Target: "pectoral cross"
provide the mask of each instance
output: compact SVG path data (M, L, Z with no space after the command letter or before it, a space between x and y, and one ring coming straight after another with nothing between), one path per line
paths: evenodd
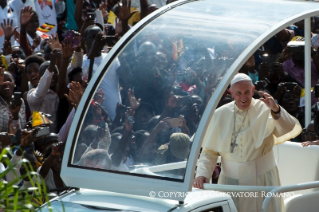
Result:
M234 151L234 148L239 145L236 143L236 139L237 139L236 137L234 141L231 145L231 153L235 152Z

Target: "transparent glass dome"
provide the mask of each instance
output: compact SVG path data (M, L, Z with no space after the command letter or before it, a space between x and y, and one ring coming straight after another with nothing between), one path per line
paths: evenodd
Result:
M307 2L285 1L245 1L231 0L225 1L209 0L181 1L164 7L153 13L132 28L113 48L105 58L100 67L96 70L86 90L73 122L67 144L62 169L62 177L68 186L73 186L137 194L148 195L150 190L186 191L190 189L200 145L205 137L208 124L219 101L234 74L238 71L247 59L268 39L285 27L299 20L318 14L319 4ZM130 103L130 99L141 99L139 107ZM128 91L134 91L134 96L129 95ZM172 199L181 199L179 196ZM125 105L120 107L117 103ZM129 110L135 108L135 112Z

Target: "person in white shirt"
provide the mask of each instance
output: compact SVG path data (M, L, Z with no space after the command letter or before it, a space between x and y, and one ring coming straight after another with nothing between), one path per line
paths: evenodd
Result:
M38 85L40 78L39 71L41 64L45 62L45 60L41 57L34 55L27 57L25 61L25 69L27 76L28 81L31 84L32 88L36 88Z
M0 132L9 132L9 129L8 124L10 123L10 119L12 118L13 126L16 126L18 122L22 128L25 126L26 117L25 114L25 106L24 101L21 101L21 105L19 106L13 107L14 105L12 99L12 98L14 91L15 83L14 78L10 72L4 71L4 68L0 68Z
M56 133L57 131L57 111L59 103L59 98L56 92L56 90L58 79L58 71L56 65L57 57L59 57L61 53L56 49L54 49L51 54L51 62L45 61L40 67L40 76L43 74L39 82L37 87L30 90L27 95L27 99L31 112L36 111L40 111L51 115L50 120L54 123L50 125L50 131Z
M0 0L0 21L3 22L1 21L9 19L13 20L13 22L12 27L14 28L18 26L19 28L20 12L23 7L26 0L13 0L9 1L5 0ZM4 32L2 28L0 28L0 49L2 49L4 41L5 41L5 36ZM13 45L14 41L13 37L11 37L11 38L11 42Z
M106 100L102 102L102 106L108 113L110 118L114 121L115 115L115 111L117 103L121 103L121 98L119 88L118 76L116 71L120 64L119 60L116 58L107 71L100 85L99 89L103 90L104 94L103 98ZM96 25L90 25L85 31L84 36L85 41L86 39L88 53L90 49L92 53L95 52L94 56L94 60L92 76L93 76L106 56L108 54L102 53L102 49L104 46L102 39L98 40L97 34L102 33L102 29ZM68 68L68 74L78 65L77 61L81 61L83 57L82 68L83 76L84 80L88 80L89 76L89 70L90 60L86 54L84 57L82 52L74 52L74 58L75 62L70 64Z
M22 159L22 155L25 150L31 146L34 139L32 139L32 132L22 131L22 135L20 143L17 150L13 153L13 156L9 164L6 164L6 168L2 162L0 162L0 173L2 173L6 171L7 170L12 169L5 175L4 179L0 180L5 180L9 183L15 181L14 184L17 185L21 182L16 180L17 179L21 176L20 170L21 172L21 167L22 163L17 163ZM11 140L10 136L6 133L0 133L0 152L2 152L2 149L6 147L10 147Z
M60 148L62 148L63 145L58 135L53 133L51 133L49 138L48 136L46 139L46 143L49 140L55 144L53 148L52 146L51 154L46 158L44 163L39 167L37 171L43 178L45 182L45 184L48 190L53 189L65 187L64 183L60 176L63 153Z
M54 2L51 1L53 0L36 0L35 3L35 7L37 14L38 12L39 18L40 26L46 23L51 25L55 25L51 30L46 33L46 34L51 35L51 33L54 33L54 35L57 31L57 23L55 6Z
M15 41L14 45L19 46L21 46L25 51L27 55L28 56L32 54L28 51L28 47L26 47L27 44L23 42L28 42L30 47L31 47L33 52L35 51L39 51L40 49L40 43L45 39L49 37L49 36L39 31L38 32L39 22L39 17L36 11L33 11L31 7L26 7L21 10L20 17L21 30L20 31L20 37L19 41ZM27 39L26 41L25 37L26 35Z

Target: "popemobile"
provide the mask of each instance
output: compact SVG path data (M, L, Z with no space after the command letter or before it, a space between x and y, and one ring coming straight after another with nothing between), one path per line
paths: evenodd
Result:
M72 188L62 193L41 207L41 211L167 211L195 211L233 212L237 211L232 197L237 196L253 197L260 194L264 199L262 207L263 212L269 211L270 203L279 196L284 199L284 206L286 212L301 211L318 211L319 205L319 181L319 148L315 146L303 147L299 144L288 141L273 147L276 163L279 171L281 186L240 186L205 183L203 189L193 188L196 166L202 143L209 130L208 126L216 108L234 76L251 56L267 41L284 28L301 20L305 20L305 43L306 79L305 88L310 91L310 21L311 17L319 15L319 3L307 1L253 0L181 0L162 7L146 17L129 30L111 50L93 75L84 93L75 115L66 144L63 159L61 176L66 186ZM102 165L103 157L98 151L93 155L86 156L84 161L79 145L85 140L83 134L92 115L92 99L100 89L107 89L107 80L116 69L118 83L125 92L130 88L145 106L140 111L136 111L134 119L130 111L128 123L141 128L149 126L137 120L138 113L149 113L153 116L163 114L168 103L166 96L158 94L156 88L166 86L159 83L165 81L165 77L160 74L161 80L156 81L158 87L149 89L149 84L154 82L148 75L151 70L146 68L154 63L159 73L162 67L175 64L167 68L175 78L177 83L184 81L192 82L196 76L189 74L188 67L206 73L206 78L203 82L202 94L197 105L206 104L205 110L197 110L201 117L195 129L189 129L191 133L186 148L180 137L172 139L175 133L164 141L165 133L185 125L171 121L171 128L158 130L162 139L151 138L154 130L146 141L152 143L159 142L162 146L158 150L163 156L171 154L180 160L170 160L159 157L136 138L135 158L128 153L125 161L122 154L127 148L128 144L120 140L118 146L110 144L109 149L110 155ZM306 92L306 124L310 123L310 93ZM106 97L101 107L107 106L116 107L117 103ZM184 100L181 90L175 86L174 94ZM188 101L198 101L191 98L185 99L186 105ZM209 97L205 89L209 87L211 90ZM184 116L187 121L188 111L184 111ZM102 166L88 165L96 162ZM158 63L160 57L164 63ZM108 94L108 90L104 90L104 95ZM111 159L113 165L107 165ZM129 102L121 102L127 106ZM114 166L114 160L119 162ZM147 105L153 105L152 109ZM115 112L106 111L110 114ZM165 58L161 53L165 53Z

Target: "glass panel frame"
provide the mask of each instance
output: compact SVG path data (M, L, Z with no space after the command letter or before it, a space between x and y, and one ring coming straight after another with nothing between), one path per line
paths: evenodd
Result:
M208 122L211 118L219 100L231 79L253 52L257 50L261 45L285 26L292 24L307 17L313 16L319 12L319 6L317 10L313 8L304 11L299 7L300 11L294 14L290 14L289 18L285 17L276 22L271 27L269 24L265 31L257 36L237 57L219 82L217 88L214 92L209 101L204 112L203 117L198 127L193 144L194 148L191 149L184 180L182 183L178 181L176 182L170 178L171 182L165 181L168 179L152 179L153 177L147 176L148 180L139 176L120 176L115 172L111 171L104 173L94 170L84 170L91 174L102 175L101 177L109 177L114 179L114 184L107 190L119 192L136 194L148 196L150 190L157 191L160 189L168 191L189 191L191 187L197 155L199 154L200 147L199 146L205 138L205 132L208 126ZM93 183L83 184L80 177L75 179L73 174L79 174L82 168L76 167L71 164L71 157L70 153L74 148L75 141L78 137L79 131L86 112L85 106L89 105L90 100L90 96L92 97L98 86L96 83L90 83L83 97L86 101L82 100L80 104L70 131L75 131L74 136L69 136L67 144L65 149L67 153L62 165L62 177L68 185L84 187L94 189L105 189L105 186L93 185ZM162 8L153 15L143 20L134 27L123 37L121 41L117 43L106 58L97 72L91 80L95 82L101 77L100 73L106 72L106 69L137 33L145 26L162 14L170 10L171 7L186 3L186 1L182 1ZM168 198L171 199L181 200L185 198L173 196ZM118 188L117 185L129 185L127 188ZM296 3L292 2L298 6L312 3ZM129 191L137 186L142 186L134 191ZM121 180L127 180L129 181L121 184ZM162 182L166 182L162 185L154 185ZM279 3L266 1L270 4L274 4ZM266 2L264 1L247 1L250 2ZM142 179L144 183L138 182ZM107 182L112 182L108 178ZM286 2L285 4L292 4ZM130 185L132 183L137 185Z

